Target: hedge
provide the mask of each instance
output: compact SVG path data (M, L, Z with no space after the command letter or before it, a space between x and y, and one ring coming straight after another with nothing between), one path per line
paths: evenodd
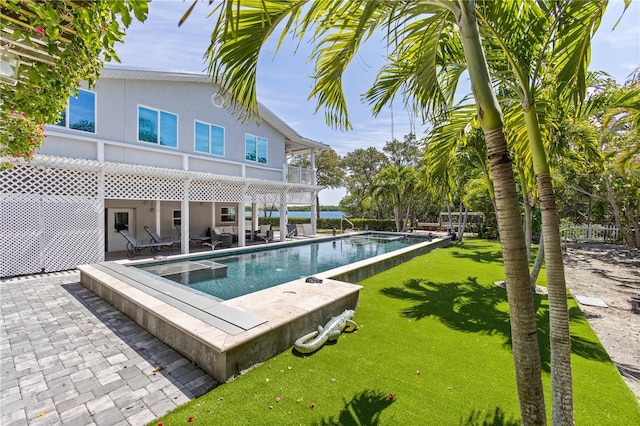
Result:
M395 221L391 219L352 218L348 220L353 223L354 228L357 230L364 230L364 229L380 231L396 231ZM338 230L340 229L341 221L343 219L335 218L319 218L317 221L317 228L320 230L331 230L334 228ZM276 217L272 218L259 217L259 224L263 225L269 224L273 227L279 227L280 219ZM310 218L301 218L291 217L287 220L289 224L301 224L310 223ZM343 229L350 228L351 226L345 219L342 222Z

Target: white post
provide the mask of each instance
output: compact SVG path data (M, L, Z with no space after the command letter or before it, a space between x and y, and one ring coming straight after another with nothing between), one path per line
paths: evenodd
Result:
M238 225L238 247L244 247L246 244L246 234L245 229L246 231L245 208L246 204L245 202L246 186L243 192L243 196L239 204L239 209L237 217Z
M98 229L102 229L103 231L99 237L99 242L101 249L100 249L102 254L100 260L101 261L105 260L105 239L108 231L105 224L105 179L104 164L98 173L98 178L97 182L98 186L98 194L97 198L98 202L98 223L97 225Z
M181 253L185 254L189 253L190 230L189 229L189 194L190 180L186 179L184 182L183 194L183 198L181 204Z
M288 222L287 201L287 195L286 190L281 193L279 222L280 230L280 241L282 242L286 241L287 230L286 226Z
M156 232L162 236L161 223L161 205L160 200L155 200L154 202L155 222L155 228Z
M316 204L317 198L317 190L313 190L311 195L312 196L310 209L311 227L314 234L317 234L317 208ZM312 149L310 159L310 175L312 185L316 185L315 160L315 150Z

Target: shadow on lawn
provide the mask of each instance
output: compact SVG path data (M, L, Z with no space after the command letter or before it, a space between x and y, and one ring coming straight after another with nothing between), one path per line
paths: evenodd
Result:
M476 262L485 264L492 263L502 263L503 261L502 255L500 251L492 249L487 247L487 250L483 251L477 249L475 250L466 249L463 251L451 250L450 252L453 257L461 259L468 259Z
M506 295L505 290L496 286L487 287L479 284L476 277L468 277L466 282L436 283L421 279L410 279L405 281L403 287L388 287L380 290L383 295L414 303L401 311L403 317L418 320L428 317L436 317L445 325L452 329L472 333L482 333L490 335L501 335L505 340L504 344L511 346L510 319L508 313L500 305L506 303ZM534 295L534 301L537 318L539 343L542 363L542 369L550 372L549 321L547 304L541 305L544 299L546 303L546 296ZM572 352L585 358L600 361L610 361L607 353L597 340L589 340L574 334L572 338ZM578 308L572 307L569 312L572 322L586 321Z
M496 407L494 411L487 410L487 411L474 410L465 418L460 420L460 426L517 426L521 425L521 421L519 419L515 418L508 419L505 412L500 407Z
M314 421L314 425L370 425L378 425L381 412L392 404L393 400L389 396L378 391L366 390L357 394L349 401L344 400L344 405L337 418L331 417L322 420L318 423Z

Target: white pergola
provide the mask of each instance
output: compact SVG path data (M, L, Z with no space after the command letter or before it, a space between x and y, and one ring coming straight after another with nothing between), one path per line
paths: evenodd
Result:
M46 156L36 156L31 162L19 161L13 169L0 172L0 276L11 276L71 269L80 264L104 261L104 214L105 200L112 199L160 202L165 201L178 201L182 203L182 252L188 252L189 224L189 202L238 202L240 212L244 212L245 206L252 205L255 214L255 205L279 200L281 211L285 212L287 204L312 204L320 187L313 185L262 180L194 171ZM281 240L286 232L286 214L282 214L280 218ZM245 235L245 220L238 220L238 234ZM156 209L156 219L159 224L160 212ZM238 245L244 245L241 237Z

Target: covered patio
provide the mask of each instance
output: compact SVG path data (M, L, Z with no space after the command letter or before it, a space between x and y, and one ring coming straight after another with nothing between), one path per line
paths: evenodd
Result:
M308 184L261 180L252 178L138 165L56 157L39 155L29 162L20 162L11 170L3 171L0 181L0 215L11 219L0 229L0 236L3 242L0 255L4 260L0 272L2 277L73 269L77 265L104 261L112 232L109 214L109 208L130 208L136 217L134 228L129 230L140 239L149 239L144 229L145 225L157 230L175 230L174 224L180 229L180 245L171 247L174 254L211 249L210 247L190 243L191 236L204 236L206 229L221 221L220 213L222 206L234 206L236 216L233 220L240 236L257 230L257 217L259 205L267 203L274 204L284 213L288 204L312 204L320 187ZM274 235L274 239L286 240L287 214L281 214L279 235ZM248 229L243 214L247 206L251 207L253 229ZM239 237L235 245L242 247L252 241ZM112 248L107 256L117 256L118 248ZM315 230L315 212L313 208L311 222ZM180 211L179 223L174 221L176 210Z

